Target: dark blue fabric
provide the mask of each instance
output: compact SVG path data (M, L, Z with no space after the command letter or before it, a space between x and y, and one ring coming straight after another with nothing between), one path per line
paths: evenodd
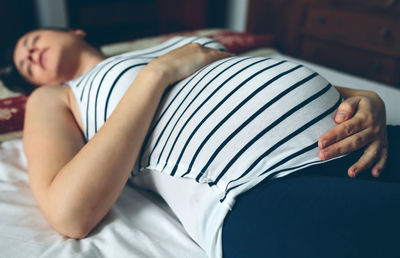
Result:
M288 258L331 258L360 257L365 258L388 257L400 257L400 126L388 126L389 140L389 159L385 170L380 178L376 179L372 177L370 171L365 171L356 179L348 178L347 169L358 160L363 150L333 161L307 168L280 179L264 181L249 191L238 197L235 206L225 219L222 235L224 258L257 257Z

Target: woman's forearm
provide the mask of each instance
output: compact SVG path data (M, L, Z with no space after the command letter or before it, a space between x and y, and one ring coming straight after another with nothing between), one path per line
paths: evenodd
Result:
M61 169L52 182L48 190L49 204L54 205L53 212L57 213L54 217L61 221L54 222L61 228L65 228L72 232L72 237L83 237L101 220L110 209L122 190L129 176L162 95L167 85L163 74L145 70L138 76L107 121L95 136L80 150L76 156Z

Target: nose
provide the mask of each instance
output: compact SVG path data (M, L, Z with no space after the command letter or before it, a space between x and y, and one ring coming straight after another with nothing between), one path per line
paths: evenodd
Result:
M38 64L39 52L37 48L29 48L27 52L27 60L34 64Z

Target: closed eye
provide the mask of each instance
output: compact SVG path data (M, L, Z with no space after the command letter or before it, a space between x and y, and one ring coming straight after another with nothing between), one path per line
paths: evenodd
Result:
M32 41L31 45L32 49L36 44L37 40L40 38L40 34L39 34L35 36Z

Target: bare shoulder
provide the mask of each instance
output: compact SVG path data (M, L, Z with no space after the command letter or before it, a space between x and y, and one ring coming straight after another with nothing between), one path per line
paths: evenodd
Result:
M24 140L30 135L32 130L37 134L36 129L42 129L46 130L66 118L69 108L67 100L68 100L66 92L61 86L43 86L36 89L29 97L26 106L23 135L24 133Z
M27 108L32 108L54 104L64 105L68 104L68 92L65 87L61 86L42 86L33 91L33 93L29 96L27 104Z
M75 154L81 149L84 144L84 140L80 129L72 113L68 103L68 91L66 87L58 86L44 86L35 90L28 99L26 110L23 133L23 139L24 149L28 162L28 171L30 175L31 183L35 185L49 184L61 168L72 159Z

